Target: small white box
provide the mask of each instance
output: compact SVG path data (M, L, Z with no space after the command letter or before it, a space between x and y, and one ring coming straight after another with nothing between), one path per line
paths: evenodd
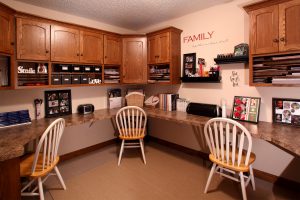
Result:
M113 98L108 98L109 100L109 108L113 109L111 108L117 108L122 107L122 97L111 97Z

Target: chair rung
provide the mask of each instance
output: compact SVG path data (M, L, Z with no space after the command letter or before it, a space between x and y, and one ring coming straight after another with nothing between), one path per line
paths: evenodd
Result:
M124 143L124 145L137 145L141 143L139 143Z
M214 173L220 174L220 175L235 181L240 182L240 180L236 178L230 176L226 174L220 172L216 172Z
M124 144L124 148L140 148L140 146L125 146Z
M25 192L26 193L21 193L21 196L39 196L39 193L35 193Z

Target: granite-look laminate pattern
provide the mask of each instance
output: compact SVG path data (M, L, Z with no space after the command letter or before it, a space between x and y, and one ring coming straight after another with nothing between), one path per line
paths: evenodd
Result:
M54 119L46 119L34 120L33 119L32 124L0 129L0 161L4 161L13 158L18 157L24 154L24 145L33 140L39 137ZM257 124L248 123L244 122L243 125L249 130L253 137L263 139L287 150L295 155L300 156L300 127L293 127L284 125L274 124L266 122L260 122ZM173 122L186 124L194 126L203 126L210 118L208 117L192 115L184 112L172 111L164 111L157 109L145 108L148 117L171 121ZM98 120L110 119L116 115L118 109L100 109L91 114L85 115L74 114L62 117L66 120L66 126L72 126L87 123L92 123Z

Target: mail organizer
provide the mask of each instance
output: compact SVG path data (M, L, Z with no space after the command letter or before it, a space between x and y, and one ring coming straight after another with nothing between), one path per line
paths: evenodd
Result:
M222 112L221 108L217 105L212 104L196 103L189 103L187 107L186 111L188 114L192 114L197 115L211 117L220 117L222 113Z

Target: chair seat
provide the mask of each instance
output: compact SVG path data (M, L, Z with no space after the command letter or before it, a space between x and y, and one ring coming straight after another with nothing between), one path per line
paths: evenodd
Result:
M44 170L42 170L43 156L42 154L39 154L39 157L37 162L36 169L34 173L32 173L32 167L34 159L35 154L31 154L31 155L21 160L20 167L20 176L23 177L41 177L46 175L53 170L53 169L57 164L59 160L59 156L57 156L55 160L52 164L52 165L45 167Z
M138 129L134 128L135 129L127 129L127 131L126 133L126 129L121 129L121 131L119 132L124 133L127 135L121 134L119 136L120 139L128 140L132 140L141 139L145 137L145 134L141 134L141 135L138 133L144 133L144 129L142 128Z
M212 154L209 155L209 159L213 162L225 168L240 172L249 172L249 166L255 161L256 157L256 155L255 154L251 152L250 154L249 161L248 165L245 165L246 151L243 151L241 161L241 163L238 167L237 163L237 159L234 164L232 164L231 157L231 156L230 157L228 164L225 159L224 161L223 161L217 158ZM231 152L228 154L232 156L232 152Z

